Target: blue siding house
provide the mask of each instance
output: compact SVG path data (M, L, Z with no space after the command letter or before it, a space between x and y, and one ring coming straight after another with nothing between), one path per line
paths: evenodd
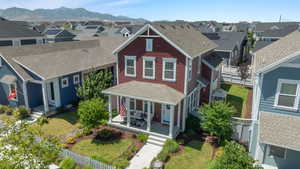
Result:
M298 30L260 50L255 53L254 68L255 73L254 74L255 79L253 97L252 118L251 137L249 150L252 157L265 168L292 169L296 169L300 168L300 90L300 32Z
M14 107L23 105L33 110L45 113L54 111L56 108L69 105L77 102L78 98L76 94L76 88L83 82L85 74L89 73L92 70L102 70L106 69L110 71L114 72L115 62L115 57L111 52L125 39L121 37L103 37L100 39L87 41L65 42L41 45L31 45L15 47L0 47L0 105L9 105Z

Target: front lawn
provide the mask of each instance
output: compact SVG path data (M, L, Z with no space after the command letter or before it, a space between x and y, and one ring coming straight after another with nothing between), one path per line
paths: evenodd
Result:
M74 135L74 134L78 128L79 124L79 117L75 111L68 111L70 112L60 113L55 115L48 118L48 123L44 124L41 128L42 131L45 136L55 136L59 138L60 140L64 140L69 136Z
M209 144L198 141L191 141L191 142L184 146L183 152L181 152L177 155L171 156L171 159L166 163L165 168L168 169L204 169L208 166L210 161L211 161L213 151L213 147Z
M227 102L234 106L237 111L234 115L236 117L245 117L245 115L247 112L247 104L248 100L249 88L241 86L242 85L229 84L225 84L225 83L221 85L221 89L222 88L227 91Z
M77 143L72 147L72 151L79 154L86 156L92 157L103 162L105 162L109 164L112 164L117 158L121 156L123 152L124 152L133 144L132 140L128 139L121 139L117 141L107 142L94 142L93 139L86 139Z

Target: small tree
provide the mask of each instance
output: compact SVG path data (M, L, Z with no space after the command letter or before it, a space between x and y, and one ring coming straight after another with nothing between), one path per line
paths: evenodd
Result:
M87 128L93 128L102 123L103 121L108 119L108 116L107 107L103 99L99 99L95 98L90 100L80 102L79 105L78 112L80 121L83 126Z
M238 72L241 78L242 81L243 79L243 81L250 77L250 73L248 64L244 63L242 64L240 64L238 68Z
M224 153L219 156L213 163L210 168L211 169L263 169L263 168L254 164L255 162L247 153L244 147L241 145L233 141L229 142L226 142L226 144L224 148Z
M7 122L4 127L0 128L1 137L0 142L0 168L7 168L22 169L26 168L31 169L47 169L49 165L54 162L57 158L61 150L60 144L57 138L53 137L49 137L41 139L41 131L39 127L33 127L24 122Z
M80 99L85 100L89 100L93 98L104 98L104 93L103 95L102 90L109 88L112 84L112 74L110 71L106 70L96 71L94 70L87 76L83 82L83 84L77 88L77 94Z
M234 107L233 107L226 103L217 101L218 102L214 102L210 105L204 105L200 110L200 112L202 120L201 126L203 130L207 132L212 136L217 136L220 142L230 138L232 131L231 119L233 114L235 111Z

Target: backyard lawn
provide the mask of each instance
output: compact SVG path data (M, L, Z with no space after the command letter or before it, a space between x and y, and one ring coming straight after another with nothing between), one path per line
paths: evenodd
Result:
M247 87L239 86L241 85L229 84L222 84L221 87L228 92L227 95L227 102L234 106L235 107L237 111L235 115L233 116L238 117L245 117L245 115L247 112L247 107L249 90Z
M184 148L183 152L175 156L172 156L170 160L166 163L166 169L204 169L208 167L209 163L211 160L213 151L213 147L209 144L198 141L191 141L191 142L187 144Z
M56 115L49 117L49 121L41 127L42 131L45 136L55 136L61 139L61 140L65 140L68 136L73 135L74 135L74 132L78 129L79 123L79 117L76 112L67 112L63 113L57 114Z
M82 155L91 157L106 163L111 164L124 152L129 148L129 146L133 144L132 140L128 139L121 139L116 141L110 142L94 142L93 139L86 139L77 143L72 147L72 151L74 152Z

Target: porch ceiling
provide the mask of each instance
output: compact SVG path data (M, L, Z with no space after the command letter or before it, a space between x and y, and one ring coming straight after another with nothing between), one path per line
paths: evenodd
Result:
M300 117L288 115L279 114L277 113L261 112L260 124L260 140L262 143L269 144L282 147L299 151L300 149Z
M172 88L166 85L151 83L135 81L131 81L129 82L123 83L110 88L103 91L104 95L105 94L128 97L138 99L144 100L161 103L173 105L177 105L184 97L184 94L183 94Z

